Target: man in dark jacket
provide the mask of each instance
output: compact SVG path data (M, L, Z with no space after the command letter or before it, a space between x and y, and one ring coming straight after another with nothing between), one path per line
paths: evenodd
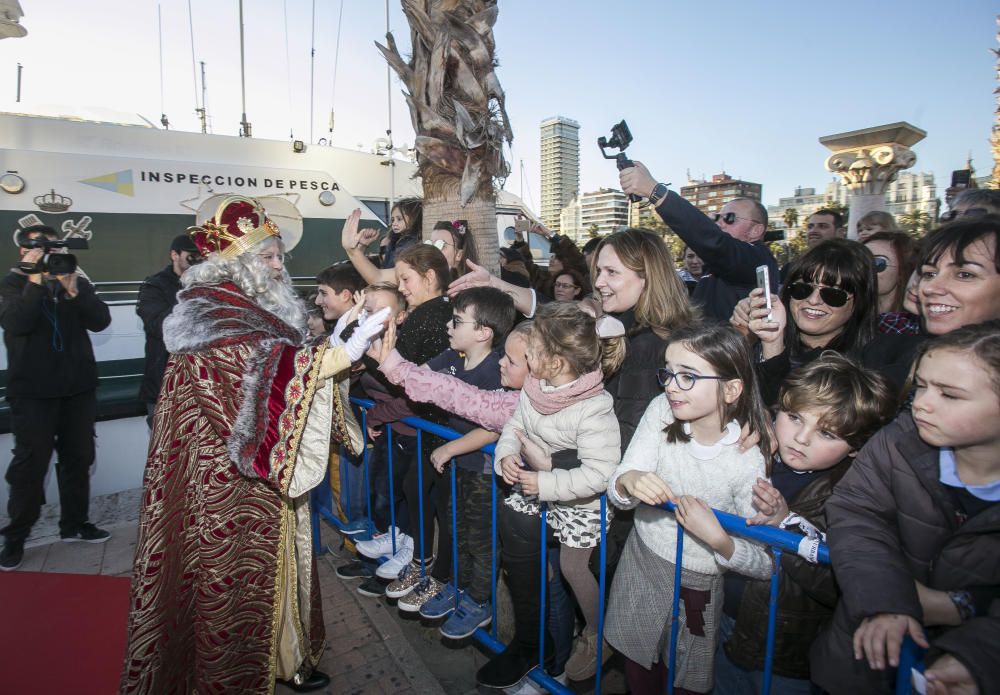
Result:
M692 295L693 301L701 306L706 317L719 322L728 322L736 305L756 286L756 268L764 264L768 267L771 292L776 293L778 288L779 270L777 263L763 239L767 226L767 212L760 202L749 198L737 198L725 203L714 223L692 204L652 177L644 165L637 161L634 166L620 171L620 182L624 193L637 195L649 201L661 218L703 261L703 274Z
M140 288L135 312L142 320L146 336L145 349L145 367L143 380L140 390L140 398L146 405L148 426L152 427L152 417L168 358L162 335L162 324L177 302L177 294L181 288L180 281L181 275L193 264L200 262L202 258L196 246L187 234L181 234L172 241L170 248L171 263L157 273L146 278Z
M8 359L8 383L6 397L10 405L14 450L5 478L11 487L8 505L9 525L0 531L6 538L0 561L0 570L17 569L23 557L23 546L44 502L44 481L54 447L59 455L56 467L61 507L60 534L64 542L106 542L111 535L88 522L89 494L89 470L95 459L94 430L96 407L97 366L87 331L102 332L110 323L110 310L96 295L91 283L75 273L55 275L13 269L0 283L0 318ZM21 239L59 238L53 228L40 225L22 231ZM21 264L35 264L43 257L44 249L20 248Z

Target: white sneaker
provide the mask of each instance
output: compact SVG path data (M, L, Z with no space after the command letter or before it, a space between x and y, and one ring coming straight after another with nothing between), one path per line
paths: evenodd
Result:
M514 686L503 690L508 695L542 695L550 692L537 684L526 675ZM568 685L568 679L565 672L553 678L563 685Z
M403 542L408 536L395 528L391 528L386 533L378 534L370 540L356 543L356 548L359 553L369 558L374 559L391 556L393 552L392 535L395 531L396 537L396 550L398 551L402 546ZM412 538L411 543L412 548Z
M386 579L395 579L405 567L410 564L413 558L413 542L411 538L402 534L397 540L397 553L385 562L380 565L376 570L376 575L381 578Z

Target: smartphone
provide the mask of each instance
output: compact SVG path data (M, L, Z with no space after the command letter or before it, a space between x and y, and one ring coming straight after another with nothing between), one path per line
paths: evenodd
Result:
M768 313L765 320L769 322L773 319L771 314L772 304L772 298L770 289L769 274L769 269L767 265L761 265L756 268L756 273L757 287L763 289L766 302L766 306Z
M515 232L522 233L530 231L531 225L531 221L526 218L522 219L515 219Z

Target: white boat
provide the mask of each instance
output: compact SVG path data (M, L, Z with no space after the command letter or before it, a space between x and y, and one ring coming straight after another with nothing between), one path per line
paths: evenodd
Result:
M57 110L38 110L49 115L0 112L0 228L12 235L8 253L12 266L17 256L14 233L28 224L46 223L66 234L88 238L89 250L76 252L80 265L112 310L111 327L91 336L100 370L98 441L98 461L91 484L94 498L140 487L147 435L137 395L143 369L144 332L134 307L140 282L169 263L169 241L188 227L211 216L221 195L238 194L258 197L279 226L290 250L289 271L301 287L311 286L318 270L345 257L339 238L347 214L361 207L363 222L382 227L392 199L421 193L414 162L371 153L321 145L297 146L291 142L164 130L139 117L106 113L63 115ZM497 206L500 241L517 214L528 212L518 197L502 192ZM0 407L0 469L5 470L12 444L6 405ZM6 351L0 355L0 396L6 381ZM47 499L58 499L54 477L49 475ZM7 485L0 485L0 510L6 509Z

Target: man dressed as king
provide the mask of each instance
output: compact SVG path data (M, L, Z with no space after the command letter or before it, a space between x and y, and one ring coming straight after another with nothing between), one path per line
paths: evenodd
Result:
M306 344L306 312L283 265L284 247L278 228L254 199L235 196L223 199L213 219L187 231L207 260L185 272L178 303L162 327L170 358L156 407L145 475L141 515L132 582L126 656L121 683L122 693L212 693L272 694L276 679L301 692L326 687L330 678L315 669L323 649L325 636L310 528L309 491L323 481L331 447L342 444L357 454L362 441L340 382L382 327L383 315L364 316L347 344L321 338Z

